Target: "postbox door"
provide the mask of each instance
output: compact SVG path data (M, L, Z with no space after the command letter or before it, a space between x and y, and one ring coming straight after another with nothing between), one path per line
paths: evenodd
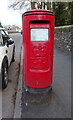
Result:
M50 66L51 68L50 63L50 53L51 47L50 49L51 45L50 47L51 43L50 38L50 25L48 24L43 23L45 24L39 24L39 22L36 26L36 24L31 24L30 27L30 69L33 70L44 70L42 71L46 70L50 70Z

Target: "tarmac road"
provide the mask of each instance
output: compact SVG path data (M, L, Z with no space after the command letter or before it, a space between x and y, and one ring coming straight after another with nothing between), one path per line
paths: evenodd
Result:
M4 90L2 91L4 92L0 91L0 99L2 97L2 118L13 118L14 110L15 100L16 98L15 97L17 86L18 76L19 66L20 58L21 44L21 34L20 33L16 33L14 34L10 34L10 35L13 39L15 42L16 51L15 52L15 62L11 63L11 65L10 65L8 74L9 78L9 82L7 88ZM2 96L1 95L2 92ZM1 108L0 110L1 112Z
M54 66L53 79L53 90L51 93L41 94L39 95L37 94L38 95L26 93L25 92L23 87L22 98L21 110L22 108L21 114L21 118L71 118L71 56L66 54L66 53L63 52L58 49L55 48Z

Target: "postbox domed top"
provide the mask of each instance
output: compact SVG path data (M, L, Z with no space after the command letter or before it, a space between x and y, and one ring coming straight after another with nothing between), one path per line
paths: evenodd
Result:
M49 10L39 9L32 9L34 10L26 11L27 12L23 13L23 16L36 14L46 14L53 15L54 17L54 13L53 12Z

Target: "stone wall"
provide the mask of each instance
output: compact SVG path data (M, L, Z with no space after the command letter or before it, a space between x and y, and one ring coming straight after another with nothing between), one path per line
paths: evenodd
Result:
M55 47L56 47L64 51L64 52L71 53L73 54L73 25L69 25L69 26L55 27L55 39L54 44L55 42Z

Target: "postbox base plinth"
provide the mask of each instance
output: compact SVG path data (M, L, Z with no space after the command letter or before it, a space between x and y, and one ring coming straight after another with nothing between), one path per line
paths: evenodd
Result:
M37 94L45 93L53 91L52 90L52 86L50 86L46 88L32 88L25 85L24 84L24 88L26 92Z

